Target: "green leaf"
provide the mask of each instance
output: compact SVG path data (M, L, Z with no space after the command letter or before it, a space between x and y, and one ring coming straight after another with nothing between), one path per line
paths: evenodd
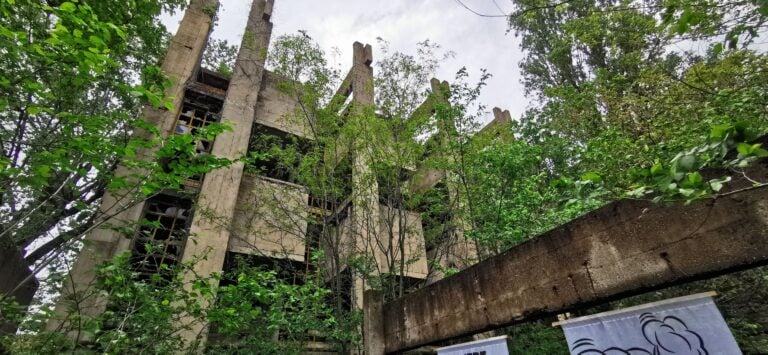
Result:
M688 181L693 185L697 185L701 184L702 180L703 180L702 176L697 172L692 173L688 174Z
M602 177L598 174L594 172L587 172L581 176L581 180L584 181L589 181L593 183L598 183L602 181Z
M723 50L723 44L721 43L717 43L713 48L713 52L715 55L719 55Z
M31 106L27 107L27 113L30 115L36 115L41 112L41 108L37 106Z
M51 176L51 167L47 165L39 165L35 170L37 174L38 175L44 178L47 178Z
M753 146L749 144L745 143L739 143L737 146L737 151L741 154L745 156L749 156L753 150Z
M71 12L69 13L76 11L77 9L76 5L71 2L63 2L59 7L59 9L66 12Z
M756 156L761 158L768 157L768 150L761 148L757 148L753 150L752 154Z
M105 42L99 37L94 35L90 35L92 36L89 36L89 42L95 46L99 47L103 47L106 46Z

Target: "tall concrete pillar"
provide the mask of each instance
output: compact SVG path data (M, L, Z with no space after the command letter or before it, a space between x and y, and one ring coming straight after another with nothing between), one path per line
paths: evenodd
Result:
M367 150L371 148L366 144L370 140L365 136L368 132L363 128L366 122L360 122L368 114L373 114L374 95L372 59L372 47L355 41L353 45L353 66L351 70L354 120L358 122L351 122L359 127L358 133L362 135L354 138L352 180L353 187L352 232L354 238L355 252L364 251L366 255L375 256L375 250L368 250L371 245L378 245L372 240L378 236L380 222L379 213L378 184L371 168L371 155ZM353 275L352 303L356 309L363 309L363 292L367 288L361 275Z
M207 43L212 24L212 10L218 6L218 0L192 0L169 47L162 65L162 71L174 82L165 94L173 100L174 110L160 109L148 106L143 109L143 117L155 125L165 134L170 131L181 109L185 84L195 73ZM97 265L129 249L131 241L113 228L108 229L96 228L86 236L86 244L73 265L61 291L61 296L56 306L56 317L50 320L46 326L46 330L53 331L66 329L65 317L74 310L81 316L97 316L105 310L106 305L103 298L92 292L90 287L95 277L94 270ZM106 223L114 227L128 227L139 220L144 203L136 200L136 191L106 191L102 200L100 214L104 216ZM141 175L136 171L120 165L114 173L118 176L127 177ZM137 159L152 159L154 150L142 150L137 153ZM135 136L148 138L148 132L137 131ZM90 335L79 332L77 337L82 338Z
M473 264L478 258L476 243L465 237L465 231L470 230L468 201L459 175L455 171L445 170L443 177L448 190L449 205L454 207L452 214L452 222L454 229L449 237L439 246L438 261L443 268L454 268L463 269ZM455 140L458 132L456 126L451 117L447 117L437 122L440 144L445 150L440 153L447 162L455 163L457 159L456 155L448 149ZM430 83L435 102L435 106L440 105L451 105L448 96L450 92L449 82L433 78ZM428 283L432 283L445 277L442 271L436 270L430 273Z
M264 66L272 29L271 17L273 0L255 0L252 4L246 28L222 110L222 122L231 125L233 129L217 136L211 153L220 158L236 159L246 154L254 120L255 109L264 72ZM206 173L200 192L197 211L193 219L190 235L191 240L186 244L182 260L188 262L204 256L194 264L194 274L205 277L222 271L230 235L229 223L233 218L238 193L244 170L244 164L239 161L227 167ZM182 335L191 343L196 340L205 341L205 324L193 323L190 329L183 331ZM196 276L189 272L185 277L186 281L190 281Z

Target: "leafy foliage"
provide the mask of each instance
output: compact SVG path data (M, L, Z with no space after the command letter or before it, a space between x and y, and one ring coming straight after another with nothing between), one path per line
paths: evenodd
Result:
M223 75L226 77L231 77L238 51L238 46L229 44L227 40L210 39L204 52L202 60L202 65Z

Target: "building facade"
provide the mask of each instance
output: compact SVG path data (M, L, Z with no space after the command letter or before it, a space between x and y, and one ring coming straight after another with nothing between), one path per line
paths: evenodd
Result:
M389 275L405 285L426 284L441 278L445 269L466 267L478 259L477 247L462 234L470 226L458 216L424 216L425 211L387 202L388 189L375 176L371 155L366 153L361 136L327 151L328 164L335 164L349 183L332 197L319 195L265 159L249 165L238 159L288 141L311 145L316 138L312 122L295 118L302 109L301 100L283 88L286 79L266 69L266 55L272 35L271 19L273 0L254 0L231 78L226 77L199 66L212 27L213 13L209 10L218 6L218 0L192 0L171 43L162 68L174 83L166 94L173 99L173 111L147 107L143 114L166 135L190 134L216 121L233 127L211 140L199 139L195 142L197 154L209 154L234 160L233 164L186 181L175 191L165 191L139 203L119 209L121 196L115 192L106 193L102 203L102 212L114 214L109 225L130 227L134 232L128 239L115 228L95 230L87 236L88 242L74 264L57 307L59 316L48 324L49 330L62 329L65 316L75 301L81 315L98 315L106 309L107 303L97 294L88 294L96 265L121 253L130 252L137 274L148 276L162 271L163 266L194 260L195 275L210 275L224 273L236 257L248 258L258 264L282 263L299 270L308 268L313 255L321 255L326 282L345 276L350 308L363 309L363 290L373 287L368 280L370 274ZM374 114L374 96L373 55L371 46L354 42L353 63L330 105L339 104L339 111L357 117ZM461 196L452 185L452 172L416 164L393 167L402 172L402 184L410 194L440 190L445 199L461 206ZM438 104L447 104L440 94L447 84L432 80L432 94L413 114L432 116ZM438 238L425 238L425 231L449 220L453 227ZM188 340L204 340L205 324L198 324L183 332ZM498 110L490 127L510 122L509 113ZM127 175L136 173L121 165L116 173ZM360 255L368 262L367 271L360 271ZM152 156L152 151L142 151L148 159Z

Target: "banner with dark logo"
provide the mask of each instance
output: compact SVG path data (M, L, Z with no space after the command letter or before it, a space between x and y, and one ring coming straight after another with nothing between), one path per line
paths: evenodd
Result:
M589 316L567 320L559 323L563 328L571 354L576 355L664 355L668 354L697 355L737 355L742 353L712 298L713 293L702 293Z

